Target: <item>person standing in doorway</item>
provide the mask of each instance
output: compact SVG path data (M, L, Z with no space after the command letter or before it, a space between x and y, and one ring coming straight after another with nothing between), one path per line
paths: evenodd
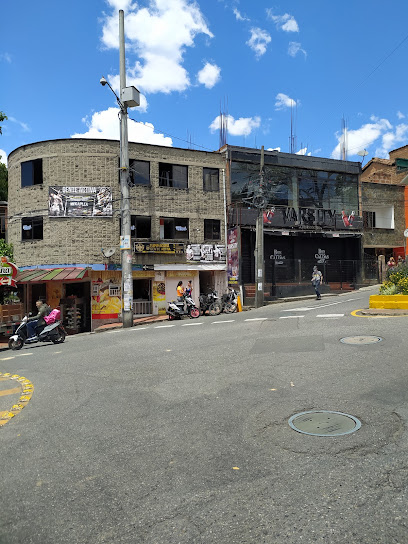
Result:
M323 281L323 277L321 272L318 270L317 266L313 266L312 280L312 284L315 290L317 300L321 300L320 290L320 286Z
M180 280L177 285L177 298L179 302L184 301L184 293L183 282Z

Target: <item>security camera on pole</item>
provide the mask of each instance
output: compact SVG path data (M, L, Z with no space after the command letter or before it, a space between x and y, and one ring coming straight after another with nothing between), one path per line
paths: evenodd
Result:
M121 257L122 279L122 319L123 327L131 327L133 324L133 289L132 266L131 235L130 207L129 198L129 167L128 144L127 111L128 107L140 106L140 98L139 91L134 87L126 87L125 49L124 30L124 11L119 9L119 40L120 62L120 99L116 94L110 85L103 76L99 82L104 86L107 84L115 95L120 108L120 177L121 199L121 234L120 239Z

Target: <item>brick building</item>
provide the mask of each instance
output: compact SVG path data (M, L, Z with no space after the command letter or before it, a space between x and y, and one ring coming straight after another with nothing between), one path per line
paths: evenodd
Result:
M385 255L387 261L390 255L397 259L399 255L404 256L404 231L407 225L408 155L408 145L389 152L389 159L372 158L364 167L361 174L362 190L362 202L364 230L363 235L363 247L365 259L375 258L379 255Z
M119 142L99 139L65 139L39 142L20 147L9 154L9 208L8 241L14 244L14 259L20 270L18 281L24 288L24 299L28 311L39 297L45 298L52 307L61 304L67 327L73 331L90 330L105 322L120 319L121 312L120 228ZM177 280L193 280L193 294L197 297L202 289L215 288L222 291L226 286L224 159L220 154L193 150L129 143L130 173L130 202L133 258L134 313L165 313L166 301L174 299Z

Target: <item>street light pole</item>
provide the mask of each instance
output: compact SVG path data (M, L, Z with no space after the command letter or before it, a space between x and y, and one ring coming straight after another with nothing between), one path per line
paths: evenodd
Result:
M255 274L255 307L258 308L264 306L264 280L265 282L264 273L264 231L263 216L264 200L263 196L264 184L264 146L262 146L261 151L260 180L259 185L261 190L260 197L258 204L258 209L256 225Z
M123 248L121 252L122 284L122 320L123 326L128 328L133 326L133 289L132 266L132 254L130 244L131 229L130 216L129 185L128 186L129 172L128 133L127 119L128 121L127 106L123 99L123 91L126 87L125 45L124 30L124 11L119 9L119 40L120 62L120 96L121 100L120 117L120 178L121 200L121 240Z

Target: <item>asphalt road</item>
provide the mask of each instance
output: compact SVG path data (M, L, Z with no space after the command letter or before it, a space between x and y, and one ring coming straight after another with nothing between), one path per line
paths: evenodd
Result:
M278 304L238 314L153 324L126 330L71 337L62 345L32 345L18 352L0 352L1 390L15 390L19 382L5 379L4 372L27 378L35 389L23 410L0 429L0 453L2 462L0 544L127 543L165 544L210 543L225 544L342 543L407 543L408 435L407 316L385 318L352 316L351 311L368 307L369 290L316 300ZM349 414L361 421L361 429L347 435L322 437L295 432L287 422L292 415L311 410L328 410ZM374 344L343 344L339 339L356 336L378 336L383 340ZM0 411L19 400L19 392L0 395Z

